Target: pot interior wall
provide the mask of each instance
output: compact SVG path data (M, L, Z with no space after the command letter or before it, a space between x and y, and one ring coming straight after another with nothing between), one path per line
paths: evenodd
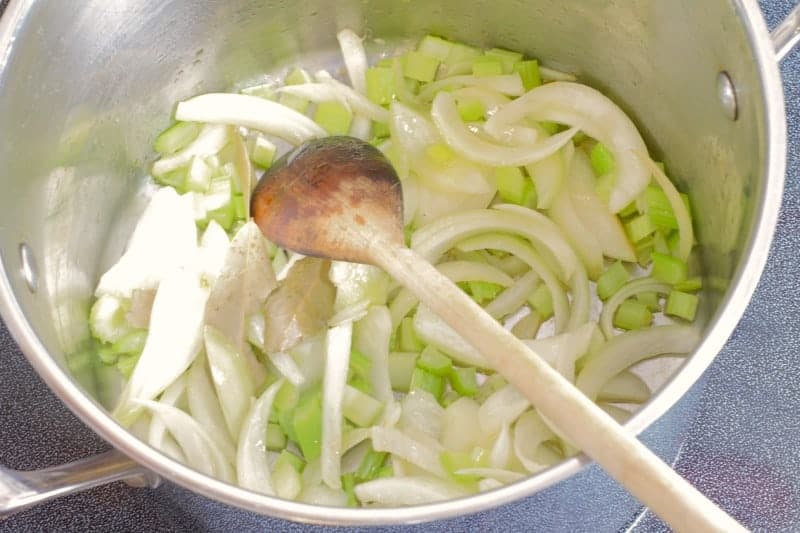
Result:
M171 108L179 99L210 90L226 90L243 80L254 80L301 54L336 49L335 32L346 27L391 41L431 32L477 45L505 47L526 52L547 65L572 72L623 104L639 125L656 157L663 157L671 174L691 193L705 271L718 291L707 298L706 317L713 319L723 311L727 284L736 277L761 200L764 183L765 131L761 89L752 54L732 3L725 0L593 0L565 2L552 0L490 2L483 0L360 2L228 0L189 1L89 0L77 3L43 0L26 2L31 7L16 29L16 38L0 56L0 185L0 255L13 291L24 314L52 355L75 369L83 384L92 392L95 373L78 354L87 336L86 316L92 290L102 267L120 252L136 215L143 206L142 184L149 164L154 134L167 125ZM727 70L738 87L739 117L735 123L726 118L717 96L717 74ZM38 291L31 292L22 280L18 250L21 242L29 244L39 275Z

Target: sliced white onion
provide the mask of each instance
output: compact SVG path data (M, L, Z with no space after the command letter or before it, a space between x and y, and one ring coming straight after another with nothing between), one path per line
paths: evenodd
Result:
M390 115L387 110L373 103L364 95L336 80L332 79L324 82L290 85L279 88L276 92L294 95L313 102L336 101L346 107L347 109L376 121L385 123L389 121Z
M612 296L606 301L600 314L599 323L602 332L609 341L614 335L613 318L619 306L627 299L643 292L655 292L661 294L667 294L672 290L672 286L666 283L647 277L632 280L622 287Z
M630 371L624 371L609 380L598 394L597 398L598 402L625 403L640 404L650 399L651 393L650 389L643 379L636 374Z
M518 417L530 407L530 402L516 388L511 385L506 386L490 395L481 406L478 413L478 422L483 432L488 435L495 435L504 425L513 423Z
M454 483L439 479L419 476L409 477L395 477L378 478L355 486L355 493L360 502L366 504L370 503L391 506L415 505L458 498L467 495L466 490Z
M210 156L219 152L230 140L230 130L225 125L219 124L206 124L200 132L197 138L184 148L174 154L160 159L153 164L152 173L155 176L162 176L169 172L189 164L194 157Z
M603 144L614 154L616 166L615 181L609 200L609 209L616 214L643 192L650 180L650 173L637 154L647 152L644 142L632 121L615 103L598 91L582 84L566 82L553 82L536 88L506 105L487 121L485 128L489 131L499 132L526 117L538 121L550 121L578 128Z
M502 318L518 310L527 300L532 293L539 282L540 278L536 271L530 270L515 281L513 285L502 292L495 298L485 306L485 311L491 316L498 319Z
M376 305L369 308L365 316L354 325L353 336L353 347L371 360L369 380L373 396L387 406L382 416L382 420L386 421L391 414L388 406L393 403L393 396L389 374L389 348L392 332L390 312L384 305Z
M664 325L641 330L631 331L615 336L588 357L576 381L576 386L590 398L595 399L602 388L614 376L643 360L662 354L687 354L693 350L700 341L700 331L696 326L674 325Z
M577 80L577 77L573 74L546 67L539 65L539 72L541 76L543 81L562 81L573 82Z
M335 489L341 489L342 421L343 423L342 406L345 386L347 379L353 332L353 322L347 322L341 325L329 329L326 338L326 357L323 381L321 454L320 461L323 482L329 487Z
M202 427L207 428L210 436L225 457L232 464L236 462L236 447L225 421L217 395L207 369L206 356L202 352L195 360L188 372L187 398L191 415Z
M472 133L461 119L453 95L446 92L439 92L434 99L431 110L431 115L442 136L448 145L457 153L466 159L493 166L519 166L528 165L539 161L556 152L574 136L578 129L572 128L529 146L506 146L484 140ZM502 130L489 130L498 134L502 134Z
M352 87L358 92L362 94L366 94L366 72L368 64L367 58L362 39L354 32L349 29L344 29L337 33L337 37L341 50L344 62Z
M164 392L158 400L163 405L175 406L186 391L186 380L183 375L166 388ZM153 447L159 450L164 451L165 438L169 436L166 433L166 427L163 421L160 417L154 417L150 424L147 442Z
M679 193L674 185L664 173L659 166L654 163L647 155L646 151L637 153L637 155L648 167L653 177L666 195L677 221L679 236L679 258L684 261L688 260L694 241L693 227L690 214Z
M466 397L461 397L447 407L444 412L442 419L441 444L447 449L457 452L470 452L477 446L483 443L485 436L476 422L480 408L479 404L473 399Z
M514 451L517 458L527 471L531 473L535 473L547 467L551 463L542 461L536 452L540 445L549 440L556 438L556 436L535 410L529 410L521 415L517 420L514 427Z
M492 468L497 469L505 469L510 462L512 455L512 437L511 424L507 423L502 426L500 431L496 438L489 455L489 463Z
M236 465L239 485L247 489L269 495L273 495L273 490L270 477L270 467L266 447L266 432L270 414L275 397L283 384L283 380L278 380L267 388L251 407L246 417L239 434Z
M218 478L229 483L233 483L235 479L233 470L204 428L197 423L189 414L175 407L150 400L132 400L134 405L148 409L161 419L180 446L187 461L187 465L207 475Z
M242 94L216 93L208 93L180 102L176 109L175 116L177 120L241 126L261 131L284 139L294 144L299 144L307 140L327 136L326 131L306 116L288 107L266 99Z
M305 378L297 364L290 354L284 352L268 353L267 357L275 368L281 375L284 378L294 386L300 386L305 382Z
M421 91L419 97L429 101L442 91L457 87L478 87L490 90L503 95L515 97L523 95L525 92L521 77L516 73L510 74L487 76L461 75L453 76L427 84Z
M589 322L569 332L540 339L523 341L532 351L544 359L566 379L572 383L575 379L575 362L588 351L596 324Z
M443 478L447 475L440 463L439 458L440 450L432 448L396 429L378 426L374 426L372 430L372 444L374 450L388 452L423 469L430 473Z

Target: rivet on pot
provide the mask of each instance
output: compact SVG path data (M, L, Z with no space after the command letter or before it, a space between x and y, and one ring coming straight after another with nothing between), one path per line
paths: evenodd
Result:
M20 273L28 288L33 294L38 290L38 274L33 253L28 245L24 242L19 245L20 265Z
M726 117L733 121L737 120L738 116L738 105L735 87L729 75L726 71L722 71L718 74L717 81L717 87L719 99Z

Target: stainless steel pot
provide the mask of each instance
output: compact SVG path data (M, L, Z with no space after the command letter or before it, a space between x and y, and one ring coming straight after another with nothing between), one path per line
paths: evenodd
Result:
M87 0L76 4L53 0L12 0L0 22L0 251L0 314L33 366L52 389L88 425L117 449L104 455L46 471L18 472L0 468L0 518L42 500L122 478L155 486L159 475L207 496L254 511L300 521L346 524L413 522L473 512L523 497L576 473L589 461L584 457L572 459L520 483L458 501L398 509L335 509L310 506L258 495L206 477L153 450L114 422L102 406L102 391L93 390L92 373L84 373L70 356L87 334L86 315L92 288L108 257L119 253L136 212L153 133L162 128L174 102L193 93L228 88L234 81L252 78L299 54L335 48L335 30L345 27L391 39L434 32L477 44L501 46L529 52L553 66L571 71L626 105L657 155L661 155L693 196L707 282L704 341L626 427L637 434L664 413L699 378L735 327L758 281L770 245L783 186L786 144L783 98L776 62L800 39L800 9L796 9L770 37L754 0L509 1L505 2L405 0L401 2L210 0L204 1Z

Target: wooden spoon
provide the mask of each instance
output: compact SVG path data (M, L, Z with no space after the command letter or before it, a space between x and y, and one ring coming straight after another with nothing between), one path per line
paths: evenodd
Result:
M401 184L392 166L379 150L360 140L348 137L330 137L308 142L283 157L262 178L253 194L251 208L256 223L268 238L283 247L304 254L346 261L372 264L382 268L412 292L427 306L484 355L489 364L531 401L540 414L556 425L561 434L598 463L630 492L678 531L743 531L743 527L681 477L513 335L506 330L454 284L404 244Z

